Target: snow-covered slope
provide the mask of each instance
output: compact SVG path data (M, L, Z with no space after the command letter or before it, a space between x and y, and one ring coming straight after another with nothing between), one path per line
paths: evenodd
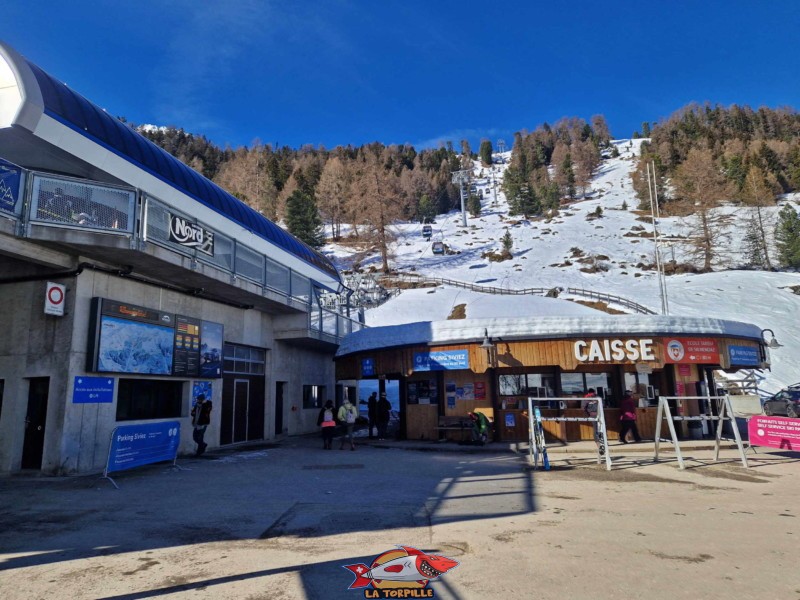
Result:
M420 223L397 223L391 267L399 271L452 279L473 284L512 289L536 287L581 288L623 296L659 312L662 308L656 271L636 266L655 263L651 219L639 212L630 177L642 140L617 140L620 157L603 160L586 198L562 209L556 217L527 220L508 216L508 205L499 187L511 153L494 157L503 161L490 169L474 166L478 189L483 193L483 211L479 218L468 217L468 227L463 227L460 211L438 216L432 241L442 241L458 254L434 256L429 241L422 239ZM800 331L795 322L800 310L800 296L793 293L789 286L800 286L800 274L733 270L700 275L676 275L667 277L667 294L670 314L678 316L704 316L748 322L773 330L783 347L772 352L773 369L760 384L765 391L776 391L786 384L800 382L800 365L797 350L800 345ZM439 287L432 293L428 290L405 291L381 307L367 311L367 324L372 325L446 319L456 305L465 304L466 317L587 314L588 309L567 301L530 297L489 295ZM722 264L742 264L741 243L746 209L731 207L723 209L731 215L730 235L721 249ZM690 220L663 217L659 222L660 235L678 240L690 232ZM482 253L501 250L500 240L507 229L513 237L512 260L491 263ZM662 247L664 260L686 261L686 245L678 242ZM348 268L349 250L331 245L324 250L343 268ZM378 256L362 262L362 266L380 266ZM602 208L602 217L591 218L598 207Z

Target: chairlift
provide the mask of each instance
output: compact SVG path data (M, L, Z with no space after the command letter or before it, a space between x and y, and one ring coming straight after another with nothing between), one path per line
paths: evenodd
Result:
M426 239L430 239L432 236L432 226L427 224L423 226L422 231L422 236Z
M441 241L437 241L432 243L432 253L435 255L443 255L445 251L445 247L443 242Z

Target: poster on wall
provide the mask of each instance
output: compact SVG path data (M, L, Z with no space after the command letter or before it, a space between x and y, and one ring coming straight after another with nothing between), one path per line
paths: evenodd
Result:
M77 376L74 378L72 403L112 403L114 395L114 379L109 377L99 377Z
M201 320L176 314L176 324L173 366L173 375L178 376L190 377L199 375L200 355L200 336Z
M192 388L192 397L191 402L193 407L196 404L198 396L202 393L207 401L212 399L212 381L194 381Z
M464 391L463 400L474 400L475 398L474 387L474 383L465 383L463 387Z
M486 391L485 382L474 382L474 394L476 400L484 400L486 397Z
M0 209L12 213L17 213L17 203L21 195L22 169L17 166L4 160L0 159Z
M407 404L418 404L417 383L413 382L409 382L407 388Z
M149 309L126 303L100 298L92 298L92 332L88 356L91 363L87 370L99 372L120 373L133 373L157 375L170 375L172 370L174 347L174 316L169 313Z
M447 407L453 410L456 406L456 397L453 395L448 395L447 398Z
M206 321L201 321L200 344L200 357L199 374L201 377L218 378L222 377L222 362L223 340L224 329L222 324Z

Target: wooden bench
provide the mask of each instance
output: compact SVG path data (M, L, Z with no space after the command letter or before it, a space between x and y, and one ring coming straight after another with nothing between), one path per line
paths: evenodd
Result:
M439 416L437 429L441 438L448 437L446 432L455 431L462 433L461 438L463 440L463 432L468 432L471 436L472 428L472 421L467 414L462 416ZM490 430L489 433L489 439L492 440L493 416L493 408L481 408L476 411L484 414L489 421Z

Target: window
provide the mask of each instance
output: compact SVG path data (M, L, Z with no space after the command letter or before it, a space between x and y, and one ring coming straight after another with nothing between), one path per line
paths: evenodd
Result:
M314 385L303 385L303 408L306 409L321 408L326 399L326 386Z
M156 419L177 418L181 416L181 411L183 392L183 381L166 381L120 378L117 402L117 421Z
M229 343L224 343L224 372L232 374L255 375L264 375L265 371L266 353L265 349Z
M554 390L553 388L554 380L552 375L544 374L512 374L512 375L499 375L499 394L502 396L522 396L545 397L554 397Z

